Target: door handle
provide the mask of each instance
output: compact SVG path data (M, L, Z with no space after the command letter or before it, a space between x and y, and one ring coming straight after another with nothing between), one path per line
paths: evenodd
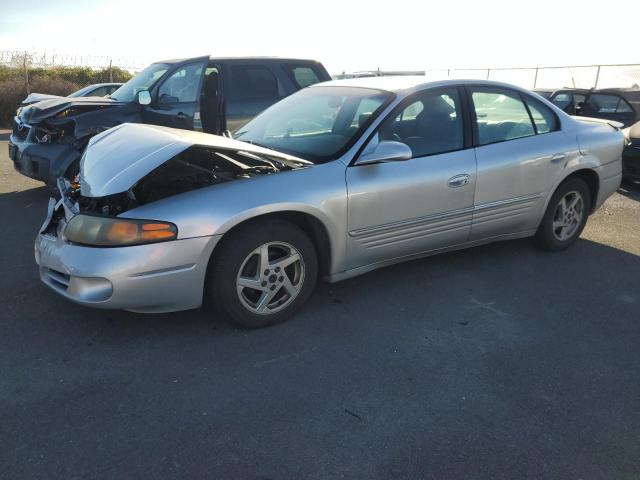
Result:
M460 174L453 177L452 177L448 180L447 185L452 188L456 188L464 186L469 184L471 178L469 174Z
M180 112L175 116L179 119L182 120L187 119L187 115L185 113L181 112Z
M566 159L566 154L564 153L556 153L558 154L554 154L551 158L551 162L558 162L562 161Z

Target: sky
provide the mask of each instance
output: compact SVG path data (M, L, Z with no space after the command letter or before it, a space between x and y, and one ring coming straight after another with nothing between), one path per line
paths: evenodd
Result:
M322 61L331 74L375 69L392 70L421 70L459 68L514 67L625 63L640 63L637 30L626 26L629 18L632 26L640 16L640 0L620 0L614 3L595 0L589 2L548 0L528 2L486 0L466 1L416 1L398 0L380 1L316 0L312 2L281 0L230 0L224 1L182 0L175 2L136 0L0 0L0 50L23 50L71 55L107 56L144 65L156 60L209 54L220 56L265 55L311 58Z

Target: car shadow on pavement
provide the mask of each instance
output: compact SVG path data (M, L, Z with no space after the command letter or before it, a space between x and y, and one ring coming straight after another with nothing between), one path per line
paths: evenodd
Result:
M640 304L640 297L627 281L634 278L640 266L640 257L605 245L582 239L566 252L550 253L537 250L529 239L500 243L434 256L381 269L334 285L319 281L316 291L306 306L293 320L272 329L280 332L305 328L324 330L328 328L361 330L396 322L423 328L434 325L458 327L488 316L498 320L514 316L527 317L534 321L542 315L566 315L595 303L593 308L621 303ZM9 312L20 312L21 323L35 321L42 326L51 322L79 337L91 337L97 333L116 338L182 336L225 335L238 331L209 307L191 311L152 315L89 308L73 304L41 284L33 255L33 242L45 213L47 194L45 186L34 189L0 195L0 214L10 228L4 230L1 260L7 273L0 280L0 298Z

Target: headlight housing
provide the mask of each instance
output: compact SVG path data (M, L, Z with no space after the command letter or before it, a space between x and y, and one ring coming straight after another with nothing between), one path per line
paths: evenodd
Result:
M86 246L107 247L116 247L137 245L176 240L178 231L173 223L150 220L126 219L80 214L73 217L65 227L64 236L68 241Z

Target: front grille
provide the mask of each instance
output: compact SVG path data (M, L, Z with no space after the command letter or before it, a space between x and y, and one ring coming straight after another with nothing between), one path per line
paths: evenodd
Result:
M24 141L27 139L30 129L30 127L24 124L20 124L16 121L14 121L13 128L13 136L22 141Z

